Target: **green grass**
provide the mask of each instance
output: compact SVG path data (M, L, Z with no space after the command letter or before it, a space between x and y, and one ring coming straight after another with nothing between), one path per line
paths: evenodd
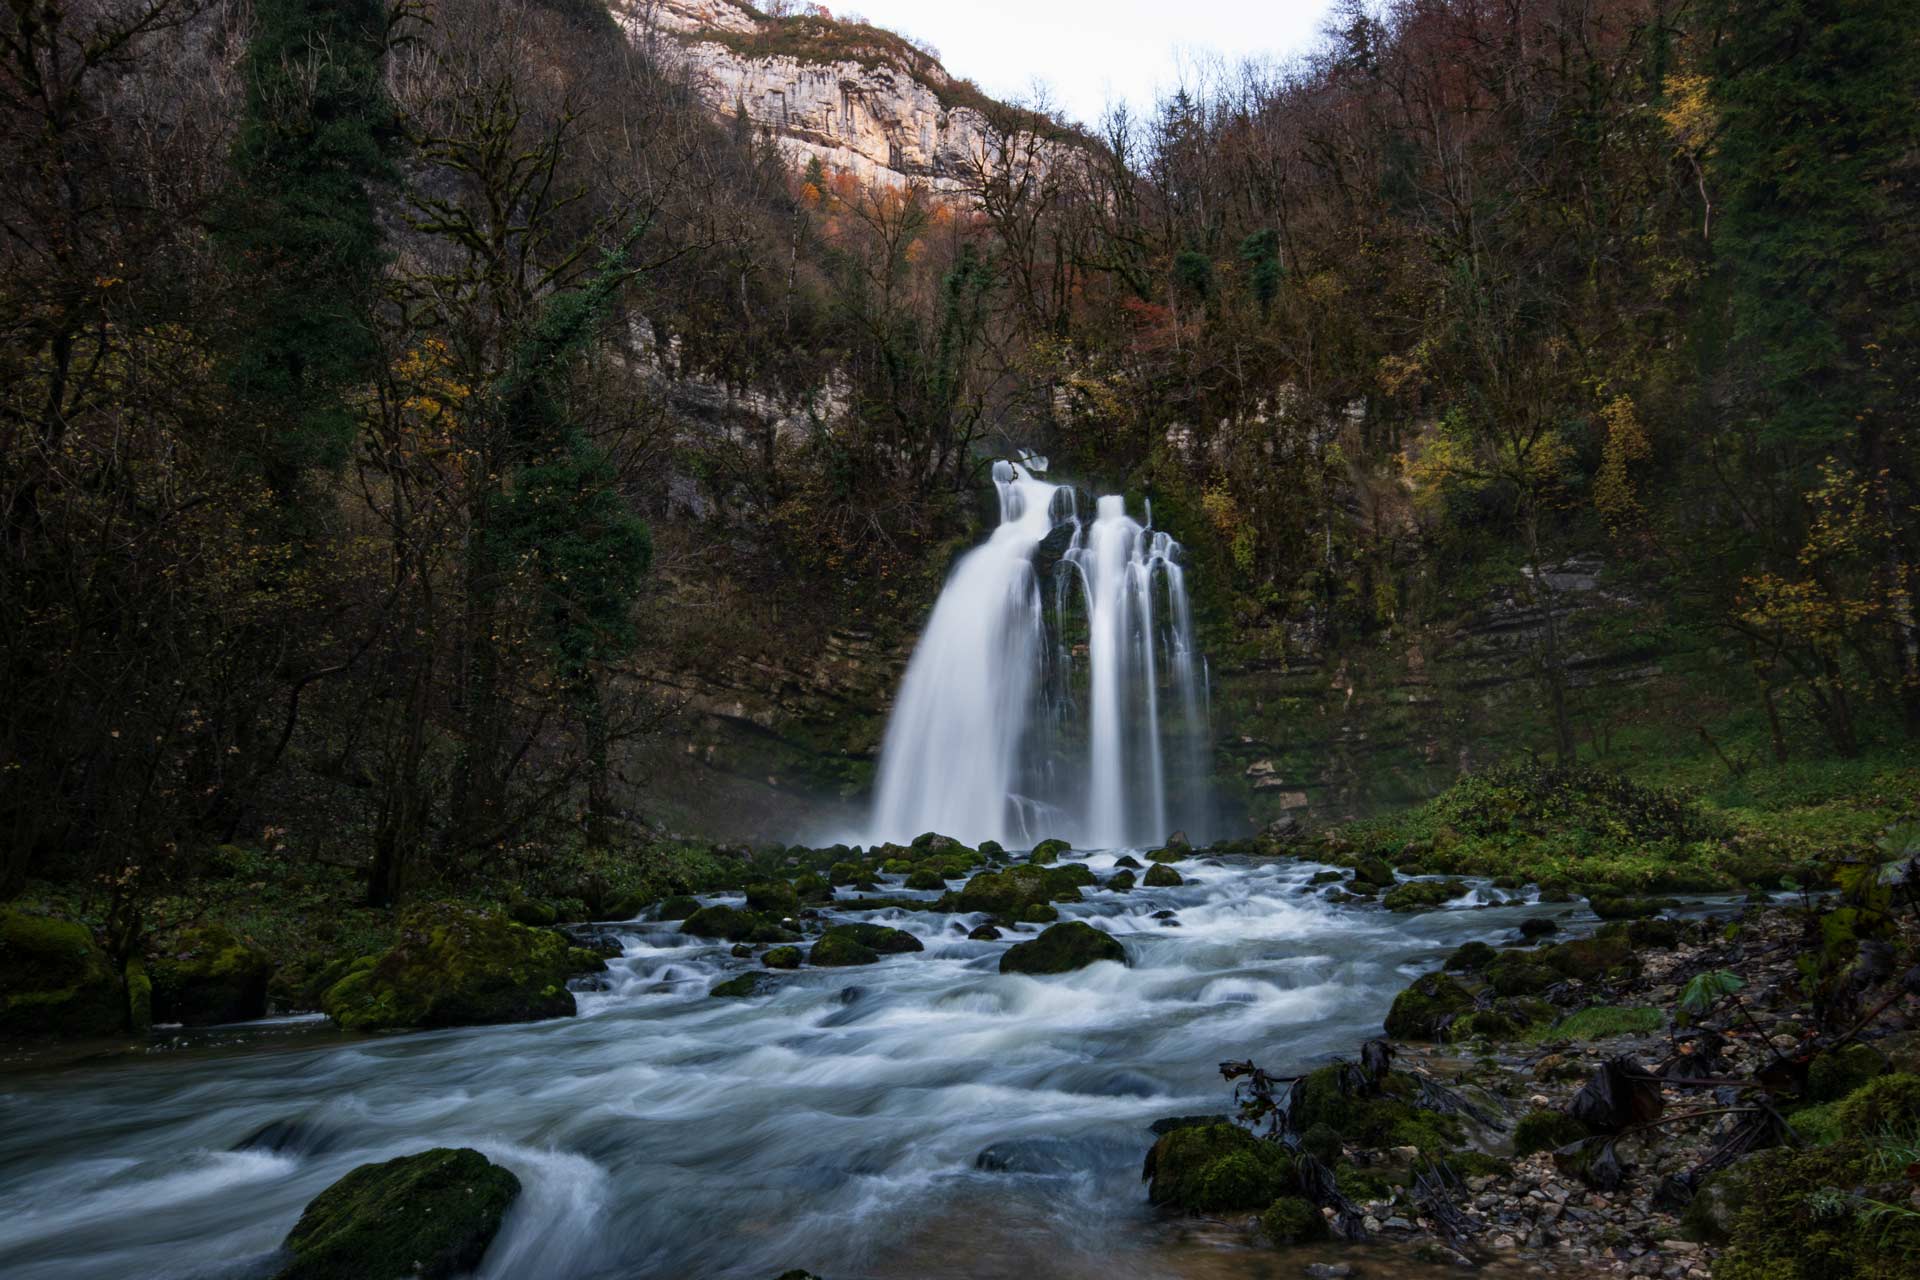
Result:
M1576 1012L1549 1026L1536 1029L1529 1038L1540 1041L1564 1039L1586 1041L1621 1035L1640 1035L1656 1033L1665 1029L1668 1020L1660 1010L1646 1007L1593 1006Z

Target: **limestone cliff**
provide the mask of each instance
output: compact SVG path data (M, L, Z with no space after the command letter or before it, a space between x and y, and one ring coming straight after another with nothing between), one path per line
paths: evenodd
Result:
M1006 111L970 82L951 76L931 52L886 29L811 14L774 19L737 0L615 0L614 13L632 38L661 58L686 66L696 88L716 114L729 118L743 114L754 126L765 130L798 167L813 158L865 181L901 185L915 180L935 191L957 195L977 185L979 175L997 163L1005 143Z

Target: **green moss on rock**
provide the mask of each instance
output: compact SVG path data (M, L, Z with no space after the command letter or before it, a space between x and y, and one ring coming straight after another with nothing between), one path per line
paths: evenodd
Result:
M1839 1103L1835 1111L1835 1122L1839 1133L1844 1137L1857 1138L1877 1137L1884 1133L1911 1135L1920 1134L1920 1075L1901 1072L1879 1076L1856 1089Z
M1721 1176L1736 1177L1743 1187L1732 1189L1729 1247L1714 1263L1715 1280L1912 1280L1915 1258L1920 1256L1920 1220L1901 1213L1870 1218L1863 1200L1887 1202L1906 1193L1907 1186L1882 1167L1868 1147L1858 1140L1845 1139L1830 1146L1809 1150L1777 1149L1764 1151Z
M812 948L807 962L819 967L848 967L877 963L880 957L878 952L845 933L828 932Z
M1425 1153L1448 1152L1460 1144L1463 1137L1456 1119L1418 1107L1412 1100L1418 1086L1404 1073L1390 1073L1375 1093L1364 1095L1348 1087L1341 1066L1332 1065L1312 1071L1295 1083L1291 1105L1294 1122L1304 1130L1323 1125L1354 1145L1365 1147L1413 1146Z
M1128 892L1135 888L1137 882L1133 872L1126 870L1120 870L1107 880L1105 887L1110 890L1116 892Z
M1178 1128L1162 1136L1148 1153L1143 1171L1152 1204L1199 1212L1253 1211L1263 1209L1280 1197L1297 1190L1293 1159L1279 1142L1263 1142L1244 1129L1226 1122Z
M1597 982L1616 972L1627 976L1638 971L1638 963L1629 941L1620 937L1594 937L1576 940L1541 950L1540 955L1543 963L1565 977L1587 982Z
M1102 961L1127 964L1125 949L1112 936L1081 921L1071 921L1050 926L1038 938L1014 945L1001 955L1000 971L1004 973L1053 974L1071 971Z
M789 944L771 948L761 956L761 961L764 966L771 969L789 970L798 968L802 961L802 952L796 947Z
M748 972L715 984L709 991L709 997L730 998L745 998L767 993L774 984L774 979L762 972Z
M105 951L97 945L91 931L83 924L30 914L14 908L0 910L0 1035L109 1035L124 1029L128 1019L127 993Z
M1474 1009L1474 997L1460 983L1441 973L1422 977L1396 996L1384 1022L1385 1032L1393 1038L1413 1040L1444 1040L1453 1021Z
M361 1280L403 1276L442 1280L476 1269L521 1187L517 1178L472 1149L439 1149L355 1169L312 1200L285 1242L294 1260L278 1273L277 1280Z
M1070 843L1064 839L1050 838L1038 843L1029 855L1028 861L1030 865L1041 866L1055 862L1063 854L1070 850Z
M940 871L932 868L923 867L912 871L906 878L905 887L910 890L922 891L927 890L943 890L945 886L945 878Z
M1184 878L1170 866L1157 864L1147 869L1143 882L1146 887L1155 888L1177 887L1184 884Z
M576 1001L566 985L569 977L605 963L558 933L514 924L502 912L456 903L433 903L414 909L402 919L394 947L378 957L364 958L322 995L321 1008L341 1026L361 1030L496 1024L573 1015Z
M1271 1244L1280 1247L1297 1245L1327 1238L1331 1234L1328 1225L1320 1210L1307 1200L1297 1196L1283 1196L1276 1199L1259 1217L1261 1230Z
M1563 1111L1536 1109L1523 1116L1515 1128L1513 1136L1514 1155L1522 1157L1541 1151L1549 1151L1581 1140L1589 1136L1585 1126Z
M1468 892L1468 886L1460 880L1417 880L1400 883L1387 890L1381 900L1387 910L1404 913L1436 909L1445 902L1462 896Z
M158 1022L201 1026L259 1018L266 1013L267 990L274 966L270 955L220 925L185 930L151 949L147 964L152 983L153 1017Z
M826 931L826 936L847 938L882 954L897 954L924 951L924 944L912 933L897 928L871 923L853 923L833 926Z
M1866 1044L1852 1043L1832 1052L1824 1053L1815 1058L1809 1067L1807 1081L1807 1096L1817 1102L1836 1101L1846 1097L1883 1073L1885 1068L1880 1054Z

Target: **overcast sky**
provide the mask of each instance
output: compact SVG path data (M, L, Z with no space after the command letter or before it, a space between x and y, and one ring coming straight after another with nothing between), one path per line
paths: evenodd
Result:
M1182 54L1213 52L1233 61L1252 54L1282 58L1312 43L1332 0L851 0L845 3L828 2L836 16L855 15L933 43L951 73L976 80L990 94L1003 98L1026 95L1036 78L1049 84L1058 105L1081 123L1095 123L1109 99L1145 105L1157 90L1175 84Z

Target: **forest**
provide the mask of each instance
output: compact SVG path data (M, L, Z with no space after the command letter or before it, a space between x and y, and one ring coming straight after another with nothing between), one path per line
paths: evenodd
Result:
M984 536L995 460L1044 455L1056 477L1151 508L1189 556L1199 630L1218 670L1211 757L1224 793L1219 849L1328 863L1391 895L1394 871L1537 881L1645 916L1657 892L1835 892L1852 913L1843 927L1748 927L1801 953L1823 1060L1863 1046L1883 1013L1911 1035L1911 996L1868 996L1915 962L1912 890L1877 887L1880 861L1920 851L1920 30L1891 0L1340 0L1314 48L1284 63L1203 61L1157 103L1084 122L943 78L946 109L972 112L990 140L941 181L876 181L793 155L740 110L715 112L642 4L521 0L13 0L0 22L0 1035L100 1035L318 1007L349 1028L522 1021L555 1000L499 1016L372 1012L337 995L358 956L403 951L437 911L472 911L479 931L634 918L682 895L744 890L749 913L725 942L793 951L779 914L889 874L960 875L945 837L886 852L741 844L706 781L661 782L695 755L682 673L726 683L859 629L904 656L957 555ZM1511 659L1498 748L1436 738L1405 806L1331 805L1300 826L1244 791L1294 721L1235 673L1401 666L1490 592L1537 620ZM724 3L762 25L736 53L929 67L938 58L875 26ZM1665 683L1606 691L1562 583L1590 555ZM866 801L879 728L812 724L808 786ZM246 954L248 997L210 1012L159 976L195 954ZM102 997L42 1002L39 926L74 930ZM1824 1270L1780 1270L1778 1241L1716 1275L1872 1279L1900 1274L1885 1248ZM1030 886L981 909L1044 924L1049 895ZM1695 1025L1739 1003L1682 975ZM1354 1097L1402 1107L1380 1063ZM697 396L780 411L699 419Z

